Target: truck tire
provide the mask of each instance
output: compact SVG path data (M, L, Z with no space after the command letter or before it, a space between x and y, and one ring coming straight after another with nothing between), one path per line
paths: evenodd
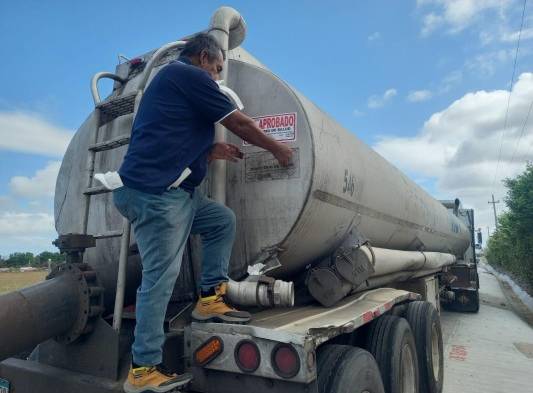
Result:
M317 375L318 393L384 393L383 385L378 367L375 360L370 353L362 349L343 345L324 345L318 349L317 354L318 361L317 365L318 377Z
M420 392L429 393L441 393L443 389L443 345L442 332L439 315L436 309L431 303L423 301L416 301L409 304L405 316L409 323L414 336L419 365L419 382Z
M366 343L367 350L374 356L380 370L385 390L386 393L419 393L419 382L418 365L415 341L410 327L407 321L403 318L386 315L380 317L370 325Z

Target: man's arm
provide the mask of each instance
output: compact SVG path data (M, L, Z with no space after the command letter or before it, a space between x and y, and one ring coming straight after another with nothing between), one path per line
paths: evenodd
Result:
M292 150L286 145L266 135L255 123L251 118L238 110L236 110L220 122L222 123L226 128L244 140L254 145L265 149L271 152L276 158L282 166L288 166L292 155Z

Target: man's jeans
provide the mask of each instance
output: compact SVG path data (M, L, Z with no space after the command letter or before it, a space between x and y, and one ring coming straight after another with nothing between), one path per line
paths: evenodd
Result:
M161 363L164 338L163 324L166 311L180 268L184 249L190 233L201 235L203 250L201 288L206 290L228 280L228 266L235 235L235 215L230 209L207 198L196 191L192 195L180 188L169 190L160 195L141 192L124 186L113 192L114 203L121 214L130 220L142 260L142 282L137 291L135 339L132 349L133 360L137 365L150 366Z

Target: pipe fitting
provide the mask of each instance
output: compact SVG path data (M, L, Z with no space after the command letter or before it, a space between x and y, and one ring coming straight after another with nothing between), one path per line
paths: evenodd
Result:
M240 13L231 7L220 7L213 15L209 25L208 34L215 38L220 45L225 57L223 70L219 78L226 81L228 73L228 60L227 51L235 48L243 42L246 34L246 25ZM213 200L225 205L226 199L226 162L223 160L215 160L211 165L211 174L210 193ZM226 129L220 124L215 125L215 142L226 142Z
M26 288L0 295L0 335L2 344L0 346L0 361L23 351L31 349L42 342L54 337L59 343L68 344L92 330L93 324L103 311L103 288L99 286L96 274L85 264L71 264L67 263L57 267L47 278L47 280Z
M236 48L244 41L246 33L246 23L238 11L231 7L223 6L216 10L211 19L208 32L218 39L223 48L224 51L230 50ZM226 40L221 35L227 36Z
M293 282L287 282L280 280L276 280L270 277L264 276L249 276L246 280L238 282L231 280L228 283L226 295L232 303L244 306L279 307L294 307L294 286Z

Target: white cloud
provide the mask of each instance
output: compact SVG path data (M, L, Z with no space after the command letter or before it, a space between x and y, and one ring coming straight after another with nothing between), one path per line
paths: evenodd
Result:
M517 149L517 142L533 97L533 73L522 73L513 87L508 116L507 127L502 135L509 91L500 90L471 92L465 95L443 110L432 115L425 123L422 129L416 136L410 137L382 136L374 147L378 152L394 164L416 178L434 179L438 199L448 199L459 197L468 206L476 208L478 226L493 226L491 207L486 203L493 191L497 199L502 199L506 193L500 179L514 176L524 170L526 159L532 159L526 155L533 150L533 123L531 119L525 129L524 134ZM501 162L497 164L501 144ZM503 203L497 208L502 209ZM516 148L516 154L512 160Z
M514 57L515 49L501 49L494 51L488 52L476 55L475 57L471 59L466 61L465 66L468 70L475 74L479 74L482 76L492 76L495 72L498 66L506 63L511 61Z
M444 18L440 16L433 13L428 13L430 14L425 15L423 19L423 23L422 34L424 36L426 36L430 34L440 26L444 23Z
M382 107L395 96L397 95L397 90L393 88L391 88L387 90L381 95L374 95L368 98L368 107L372 109L374 109Z
M10 190L14 195L31 199L36 199L44 197L53 197L55 189L55 185L61 162L59 161L48 162L46 167L37 171L33 177L16 176L10 179Z
M432 92L428 90L418 90L416 91L412 91L408 94L407 99L408 101L413 102L421 102L426 101L432 98Z
M368 41L372 42L373 41L378 40L381 36L380 32L375 32L371 34L367 37Z
M54 250L51 242L57 235L55 229L53 214L51 210L51 203L55 188L55 184L61 161L50 161L44 168L37 170L31 177L17 176L12 177L9 183L9 195L0 195L0 253L6 255L13 252L28 251L36 253L46 250Z
M0 112L0 150L6 150L44 155L54 157L59 157L63 155L73 134L70 130L54 125L47 121L37 114L16 111L8 112Z
M499 49L471 55L463 64L462 69L455 70L446 75L441 81L438 88L435 90L435 94L443 94L447 93L454 88L460 85L462 81L471 78L488 78L493 76L497 72L512 66L512 61L514 60L515 48L511 49ZM522 57L529 53L529 49L523 46L520 51L520 56Z
M423 8L431 7L432 9L423 16L423 20L422 35L426 36L432 33L439 28L444 28L451 33L456 33L461 31L475 23L487 13L492 12L499 19L503 19L504 10L508 7L512 0L417 0L418 7Z
M50 241L57 236L54 227L54 220L52 215L47 213L32 213L10 212L0 213L0 249L5 256L13 252L28 251L36 253L46 250L55 250Z
M361 111L357 109L354 109L352 113L354 117L360 117L364 116L364 112Z
M0 213L0 236L36 236L49 234L54 228L54 219L52 215L47 213L31 213L9 212Z
M521 13L514 16L509 15L498 23L490 22L492 23L480 26L479 37L481 44L486 46L490 44L498 44L496 43L510 44L515 48L519 38L521 43L520 54L522 55L522 49L524 49L525 41L533 39L533 27L526 28L528 27L523 28L521 32L518 30L514 30L518 21L519 23ZM528 23L527 17L524 22L524 26L530 25L533 20L532 17ZM515 13L517 8L521 11L522 7L515 7Z
M527 28L522 30L521 35L519 31L511 32L504 33L500 38L502 42L513 42L513 43L518 41L519 35L521 41L524 40L533 39L533 27L531 28Z
M2 195L0 195L0 211L5 211L9 209L13 206L14 206L14 202L12 198L8 196Z
M439 91L441 94L449 91L454 87L456 86L462 81L463 77L463 72L460 70L456 70L451 72L443 78Z

